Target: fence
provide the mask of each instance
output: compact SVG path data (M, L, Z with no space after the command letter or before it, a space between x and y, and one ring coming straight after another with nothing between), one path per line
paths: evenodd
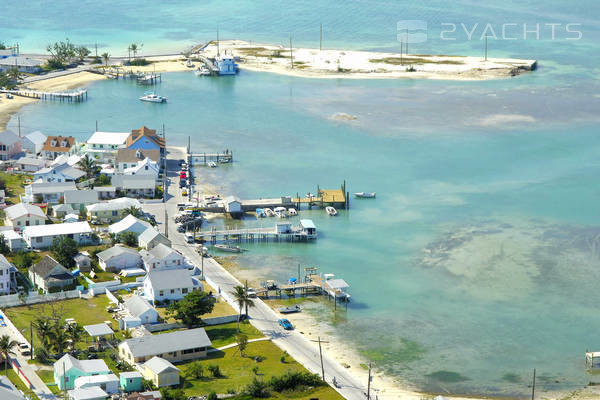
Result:
M186 326L180 323L158 323L156 324L147 324L143 326L150 332L158 332L168 330L183 328ZM205 318L202 319L205 325L210 325L208 326L224 324L233 322L237 322L238 316L234 314L234 315L223 316L219 317Z
M70 299L79 298L82 293L76 289L74 290L67 291L45 294L40 295L36 292L30 292L28 296L22 296L18 294L0 296L0 308L6 308L26 305Z
M117 291L123 289L131 289L136 288L142 286L142 283L137 283L130 282L132 283L123 283L125 284L118 283L115 285L106 285L98 286L89 289L89 295L94 296L100 295L106 293L106 290L113 291Z

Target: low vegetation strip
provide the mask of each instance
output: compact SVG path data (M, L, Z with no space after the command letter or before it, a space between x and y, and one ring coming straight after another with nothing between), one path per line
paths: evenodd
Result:
M372 63L383 63L393 65L399 65L422 64L440 64L459 65L463 65L465 62L458 60L443 60L426 58L418 57L384 57L386 58L368 59Z

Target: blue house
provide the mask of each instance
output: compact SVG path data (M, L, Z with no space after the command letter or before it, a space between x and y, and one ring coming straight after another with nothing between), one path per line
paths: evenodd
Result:
M125 148L139 150L156 150L160 151L160 156L164 158L165 152L165 140L155 132L157 130L150 129L143 125L141 128L132 130L128 138L127 137Z
M111 373L103 359L91 360L79 360L73 357L69 354L65 354L62 358L55 362L53 367L54 371L54 381L60 390L66 390L74 389L74 380L80 377L102 375L107 375Z
M142 390L142 377L141 373L137 372L122 372L118 375L120 375L120 386L123 391L128 392L138 392Z
M215 60L219 75L235 75L238 71L238 65L236 64L232 55L222 55L218 54Z

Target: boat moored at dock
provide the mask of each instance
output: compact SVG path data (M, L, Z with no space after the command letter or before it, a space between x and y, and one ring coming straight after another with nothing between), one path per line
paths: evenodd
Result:
M238 246L232 246L225 244L215 244L214 247L219 250L221 251L235 253L240 253L247 250L245 250Z
M331 216L336 216L338 214L337 210L333 207L331 206L327 206L325 209L328 215Z

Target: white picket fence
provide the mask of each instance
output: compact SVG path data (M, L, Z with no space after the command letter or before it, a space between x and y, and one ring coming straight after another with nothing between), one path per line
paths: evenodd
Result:
M81 297L81 292L76 289L72 290L39 295L37 292L30 292L28 296L21 297L17 294L0 296L0 308L5 308L49 302L77 298Z

